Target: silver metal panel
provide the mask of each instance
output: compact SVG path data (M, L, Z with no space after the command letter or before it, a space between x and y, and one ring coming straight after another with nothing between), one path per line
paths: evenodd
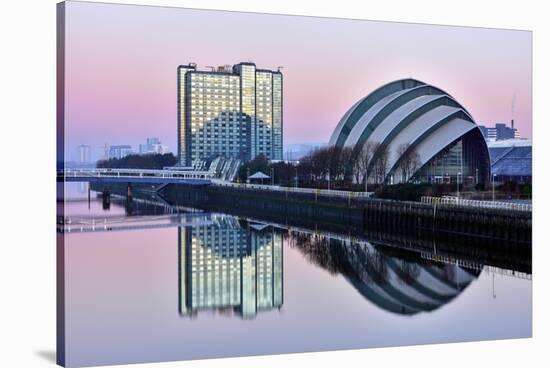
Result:
M422 106L430 102L442 97L442 95L425 95L414 99L402 105L391 113L372 133L368 140L374 142L383 142L388 135L395 129L400 122L413 112Z
M478 126L471 122L460 118L457 118L450 121L438 129L436 130L416 146L416 151L420 158L421 166L426 163L438 153L455 140ZM399 182L400 178L394 176L394 183ZM388 172L394 169L393 165L390 165L391 168Z
M434 125L450 115L462 109L450 106L440 106L429 111L413 121L398 134L391 142L388 147L390 154L389 168L392 168L399 158L398 151L400 146L404 144L412 144L417 141L418 138Z
M360 103L361 103L369 96L365 96L357 102L346 112L337 125L333 132L329 141L329 146L334 146L336 143L338 138L341 133L344 126L350 116Z
M367 127L370 123L373 118L389 103L396 98L410 91L410 89L405 89L387 96L379 101L375 104L367 111L363 115L355 125L349 134L345 142L344 146L353 146L357 143L363 132Z
M329 141L329 145L336 145L336 144L342 133L344 126L348 126L350 131L357 122L348 121L350 117L356 109L361 107L360 105L364 103L369 103L365 100L373 100L371 103L373 104L388 95L390 95L401 90L408 89L421 85L425 85L425 83L414 79L401 79L386 84L378 88L356 103L345 114L336 127Z
M349 147L354 147L360 142L368 141L387 144L390 152L388 172L395 171L400 158L398 152L400 147L405 144L412 144L415 148L420 157L421 165L423 165L452 142L477 126L468 111L446 92L438 88L413 79L404 79L387 84L379 88L353 105L341 119L330 138L329 145L342 144ZM349 133L344 135L343 130Z
M419 291L412 285L408 284L390 267L388 267L386 282L391 285L401 293L407 297L415 301L415 302L432 305L434 308L442 304L441 301L433 298L429 295L427 295Z

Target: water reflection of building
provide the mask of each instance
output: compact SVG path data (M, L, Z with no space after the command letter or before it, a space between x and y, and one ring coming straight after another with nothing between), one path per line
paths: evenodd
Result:
M87 145L82 144L84 145L79 145L79 157L78 162L81 164L88 164L92 161L91 158L91 146Z
M84 194L88 192L89 183L83 182L79 182L78 185L78 191L80 194Z
M430 312L448 303L459 295L479 274L480 270L471 270L455 265L438 263L419 258L415 253L403 252L393 254L387 249L380 248L369 243L347 243L334 239L307 234L293 234L292 244L298 248L313 262L333 273L340 273L348 280L361 295L377 306L390 312L408 315L412 315L422 312Z
M249 223L227 216L214 217L214 224L187 228L179 227L179 310L181 315L195 316L199 310L213 310L224 313L238 313L244 318L253 318L259 311L280 308L283 302L283 266L282 235L271 226Z

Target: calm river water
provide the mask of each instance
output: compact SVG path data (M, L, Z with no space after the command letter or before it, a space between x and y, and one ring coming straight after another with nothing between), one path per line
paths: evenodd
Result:
M469 268L450 262L433 262L417 253L392 250L364 241L349 241L344 235L323 233L240 218L225 214L200 212L174 213L161 207L135 200L129 209L124 199L112 197L108 210L93 193L89 204L86 184L67 184L65 214L71 221L65 228L66 313L66 358L68 366L94 365L358 348L495 339L530 337L532 332L532 284L529 275L481 266Z

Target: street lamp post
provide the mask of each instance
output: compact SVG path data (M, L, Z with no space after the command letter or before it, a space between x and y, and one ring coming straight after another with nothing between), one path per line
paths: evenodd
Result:
M330 192L330 170L328 170L328 189Z
M493 203L495 200L495 178L496 174L493 174Z
M459 189L460 189L459 185L460 185L459 177L461 176L461 172L458 172L457 175L457 199L461 198L460 197L460 194Z
M271 171L271 178L272 186L274 186L274 169L272 166Z
M295 167L295 186L297 189L298 185L298 174L297 167Z

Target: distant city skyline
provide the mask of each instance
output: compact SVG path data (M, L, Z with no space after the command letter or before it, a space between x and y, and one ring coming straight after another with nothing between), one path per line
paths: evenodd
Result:
M175 80L178 65L195 61L201 69L222 62L234 64L247 60L272 69L282 66L285 79L283 100L284 112L284 144L327 142L338 121L353 104L382 84L405 77L412 77L437 85L462 102L479 125L492 125L513 119L521 137L532 138L532 112L531 71L532 37L530 32L519 31L321 18L167 8L69 2L67 7L66 74L66 147L68 158L75 157L74 149L83 144L91 146L92 157L104 143L138 146L145 137L157 137L175 152L177 144L177 87Z
M70 149L70 153L67 161L83 163L91 163L105 158L105 152L106 146L131 146L132 154L161 153L171 153L177 156L177 152L166 145L163 145L161 140L156 137L147 137L140 139L138 137L138 142L130 143L122 143L118 142L114 144L106 142L96 147L86 144L86 142L77 144L73 149ZM309 141L283 144L283 160L298 160L307 154L313 149L322 147L328 145L328 141ZM504 129L511 130L511 122L502 122L489 123L477 122L485 138L489 141L494 140L497 136L488 135L487 129L491 130L495 130L497 126L504 126ZM82 162L82 147L86 147L86 156L89 162ZM531 140L531 138L523 137L518 131L515 138L522 140ZM149 150L153 147L159 152L143 152L145 146ZM512 139L506 136L498 139Z
M137 154L141 155L148 154L163 154L172 152L168 146L163 144L161 140L157 137L146 137L136 144L130 144L126 142L106 142L96 147L90 145L85 142L79 144L73 149L69 149L68 155L66 161L71 162L76 162L84 164L94 163L99 160L113 158L120 158L130 154Z

